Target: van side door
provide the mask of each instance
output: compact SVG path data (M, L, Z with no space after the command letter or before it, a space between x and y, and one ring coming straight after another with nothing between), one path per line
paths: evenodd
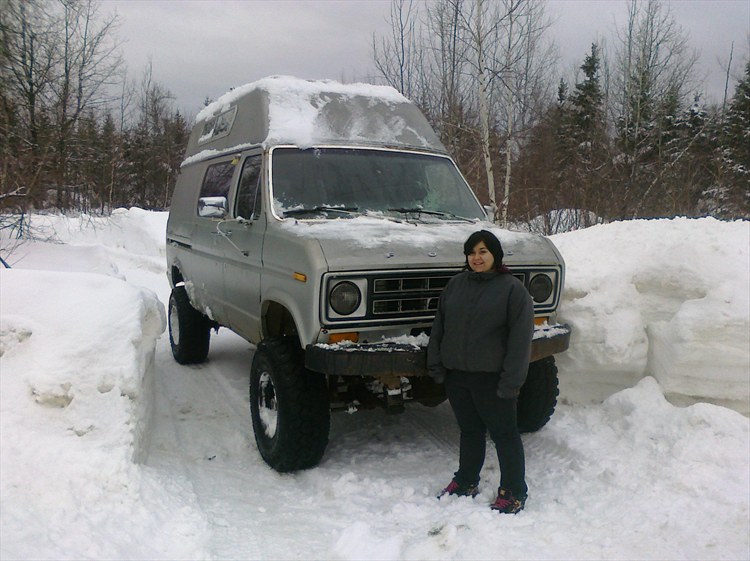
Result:
M264 176L263 157L261 153L252 152L243 159L239 179L230 199L230 215L236 219L232 223L231 244L224 244L224 280L225 304L230 328L255 344L261 340L261 296L262 252L267 220L266 214L262 211Z
M201 215L205 200L220 200L227 197L238 168L233 158L209 162L205 171L194 210L195 224L192 234L192 249L189 262L184 265L189 274L186 279L193 285L187 289L197 300L196 304L212 318L222 324L226 323L224 304L224 290L222 268L224 239L222 234L227 228L226 218L221 216L211 216Z

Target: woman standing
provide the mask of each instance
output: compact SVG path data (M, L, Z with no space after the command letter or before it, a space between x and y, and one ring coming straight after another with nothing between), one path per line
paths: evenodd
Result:
M528 491L525 479L525 462L523 446L517 424L517 397L527 375L534 324L533 301L523 285L502 263L504 254L500 241L490 231L482 230L472 234L464 244L467 270L451 279L441 296L428 347L428 372L437 383L445 383L446 393L460 429L460 447L459 468L451 482L439 495L476 496L485 454L487 431L495 444L501 472L501 480L498 495L490 508L505 513L516 513L523 509Z

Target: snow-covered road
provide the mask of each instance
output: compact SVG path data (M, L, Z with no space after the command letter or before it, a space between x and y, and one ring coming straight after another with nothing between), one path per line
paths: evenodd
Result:
M38 244L29 250L18 272L3 272L2 377L2 482L2 558L87 559L691 559L750 559L750 424L746 417L730 409L706 403L680 408L666 401L663 388L650 376L598 403L585 404L567 392L548 426L524 437L530 494L526 509L517 516L500 516L488 509L500 475L494 455L489 453L477 499L434 499L456 468L458 433L447 403L432 409L413 404L401 415L389 416L378 410L333 414L330 443L321 464L313 470L281 475L266 467L255 446L246 396L253 347L225 329L213 336L208 362L198 366L179 366L171 357L167 332L157 339L153 366L140 391L110 391L128 383L127 373L114 371L102 378L101 363L72 348L52 362L39 352L51 340L71 341L90 352L110 351L110 364L124 368L136 362L106 339L118 331L123 339L137 341L139 329L101 324L103 342L95 342L96 328L80 329L105 305L108 319L128 315L135 300L95 299L92 290L115 290L119 281L98 282L101 273L126 279L129 286L145 287L166 303L169 291L163 270L153 255L140 255L125 243L101 242L102 229L87 239L67 238L68 245ZM134 444L125 431L115 439L110 433L133 422L145 428L137 465L128 458ZM29 270L48 268L65 271L93 270L98 274L74 277L84 294L71 294L67 274L31 276ZM29 385L72 397L71 404L50 407L29 395ZM152 216L130 213L133 223L122 222L121 236L129 238L128 228L153 219L155 239L160 225ZM119 422L140 398L149 403L151 414ZM45 333L40 322L50 315L71 333ZM14 295L39 294L38 302L18 302ZM65 298L65 318L49 308ZM665 220L663 237L669 237L673 226ZM566 240L569 256L574 254L575 240ZM607 352L589 351L601 359Z
M435 472L427 466L443 463L445 478L450 476L449 459L456 457L458 434L449 409L442 407L430 409L415 405L398 417L387 416L381 411L363 411L353 415L342 412L333 415L330 446L320 469L299 474L281 475L269 469L260 456L254 443L247 399L249 368L253 351L245 341L226 331L213 335L210 361L200 366L180 366L172 359L166 334L159 342L156 355L156 406L146 464L168 475L179 474L189 482L211 526L211 549L217 558L248 559L303 559L328 557L333 538L352 524L351 507L359 503L365 510L361 514L364 522L378 517L368 504L392 481L392 489L385 494L391 501L400 493L413 496L417 485L421 493L430 496L435 492ZM362 491L362 497L350 497L351 489L361 479L377 483L378 487ZM358 478L359 466L366 471L367 477ZM425 452L430 454L430 463L425 462Z
M445 404L432 409L413 404L400 416L386 416L381 410L334 414L330 445L322 464L316 469L289 475L276 474L264 464L254 445L246 396L251 349L243 340L223 331L213 342L209 363L189 368L173 362L163 336L157 351L156 411L147 464L167 476L187 479L208 522L211 538L208 547L216 559L617 559L738 559L747 558L747 498L726 491L747 489L746 477L736 471L748 449L741 428L745 420L731 411L708 405L679 410L666 402L653 379L618 395L600 407L561 406L549 427L525 438L531 497L522 517L499 517L487 509L499 472L491 453L483 473L485 485L478 499L435 500L434 495L451 476L457 451L458 436L450 410Z

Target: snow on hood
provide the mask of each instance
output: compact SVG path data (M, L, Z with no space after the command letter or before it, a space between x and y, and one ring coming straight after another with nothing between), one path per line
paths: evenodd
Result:
M558 258L549 240L538 235L501 229L488 223L480 222L469 223L437 221L425 222L398 221L372 216L361 216L351 219L346 218L327 220L299 220L285 219L279 223L279 227L296 236L319 240L331 270L362 267L449 267L462 266L465 262L462 248L465 241L475 230L486 229L492 231L501 241L505 254L503 262L511 266L515 264L556 264Z

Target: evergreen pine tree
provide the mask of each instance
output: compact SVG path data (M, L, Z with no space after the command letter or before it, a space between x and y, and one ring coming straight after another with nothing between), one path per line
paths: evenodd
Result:
M581 140L586 141L592 140L602 126L602 112L603 94L599 81L599 71L600 63L599 50L596 44L592 44L590 53L585 58L580 68L583 72L585 79L576 84L574 93L570 96L570 100L573 107L573 116L575 128Z
M724 130L725 148L724 152L727 163L731 170L738 178L742 178L746 181L750 181L750 59L745 66L745 74L736 87L735 93L728 110Z
M750 58L745 65L744 77L737 84L734 95L725 118L722 139L722 162L724 171L725 183L716 195L722 200L719 209L722 215L728 216L750 218Z
M604 98L600 83L600 63L599 50L597 44L592 44L590 53L586 56L580 68L583 73L583 80L577 83L573 92L570 96L566 114L569 154L569 159L566 163L569 188L575 196L571 209L574 210L571 227L584 227L592 225L599 216L608 214L608 207L611 197L607 190L608 146L603 105Z

